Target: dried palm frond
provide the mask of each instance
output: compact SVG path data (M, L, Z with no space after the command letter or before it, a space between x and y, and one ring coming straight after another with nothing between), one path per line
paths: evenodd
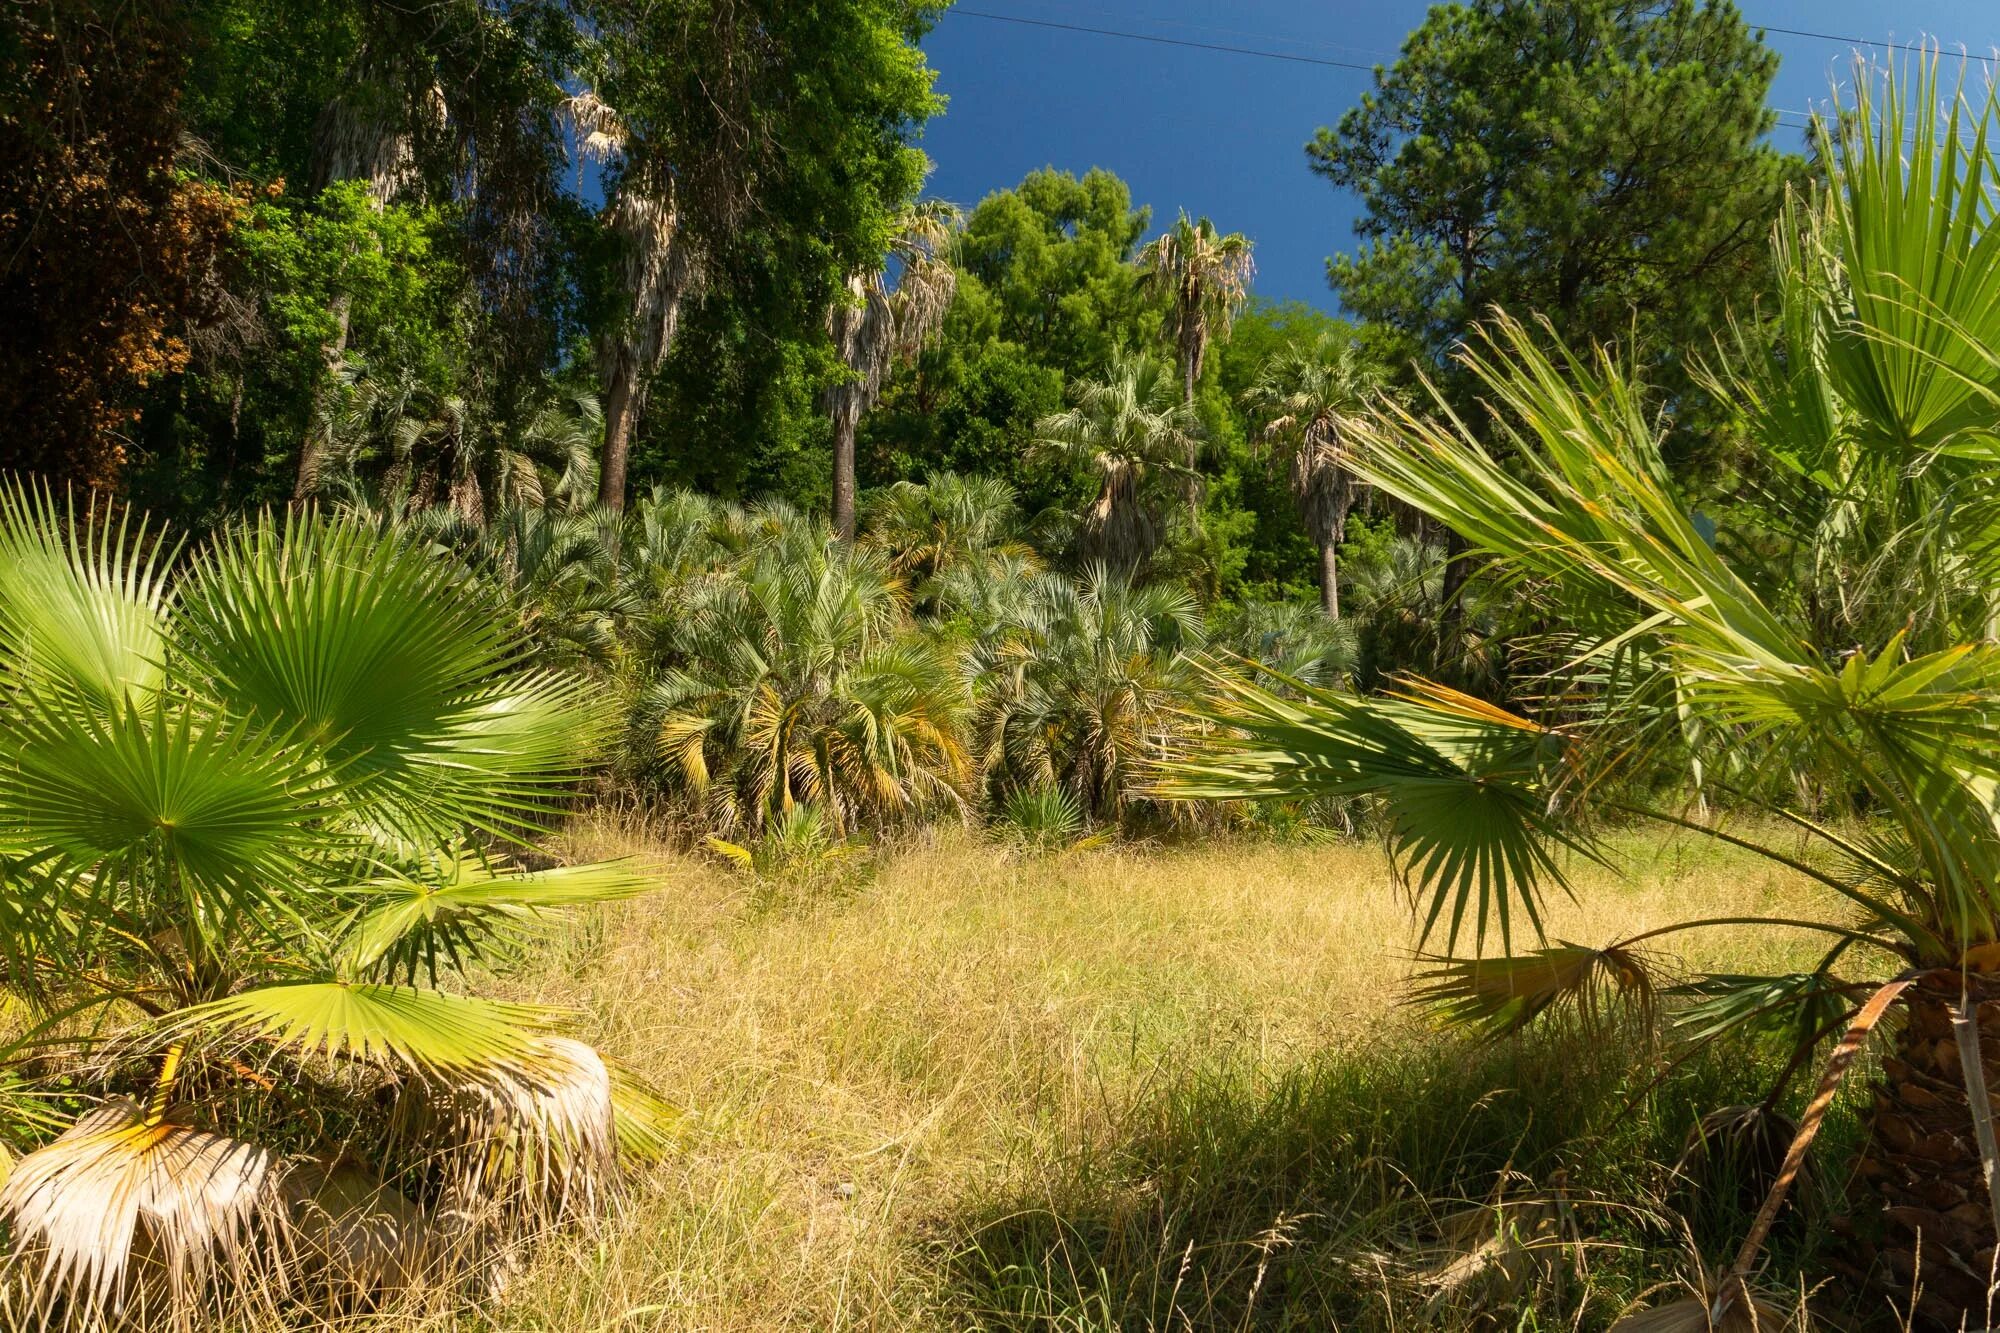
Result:
M1729 1192L1738 1204L1750 1209L1762 1201L1781 1174L1789 1145L1798 1136L1798 1123L1768 1104L1731 1105L1709 1113L1689 1132L1673 1176L1692 1198ZM1802 1166L1800 1176L1801 1188L1810 1182L1809 1171Z
M25 1306L45 1327L81 1327L140 1310L184 1320L196 1308L212 1303L253 1262L274 1221L279 1158L267 1148L194 1128L177 1118L151 1119L135 1102L120 1098L85 1114L59 1139L19 1159L0 1192L0 1216L8 1223L13 1244L3 1266L8 1286L24 1286Z
M561 103L557 113L574 134L579 155L586 160L604 163L615 161L624 152L629 136L623 118L592 90L587 88Z
M1408 1249L1399 1266L1432 1312L1485 1309L1496 1303L1515 1303L1550 1283L1562 1281L1565 1258L1582 1273L1582 1242L1561 1172L1544 1188L1523 1175L1505 1172L1487 1201L1437 1218L1434 1237Z
M1795 1297L1782 1300L1756 1293L1723 1300L1727 1279L1703 1273L1689 1287L1689 1294L1678 1299L1623 1315L1610 1327L1612 1333L1801 1333L1812 1326L1802 1302Z
M288 1207L288 1240L295 1264L310 1286L332 1296L360 1299L393 1294L414 1287L432 1265L436 1243L435 1231L421 1209L367 1167L352 1160L331 1163L309 1162L289 1170L281 1188Z
M515 1219L532 1227L596 1206L611 1180L618 1139L613 1080L605 1064L592 1047L567 1037L537 1038L531 1060L515 1071L441 1088L420 1087L406 1105L404 1132L439 1136L446 1204L458 1226Z

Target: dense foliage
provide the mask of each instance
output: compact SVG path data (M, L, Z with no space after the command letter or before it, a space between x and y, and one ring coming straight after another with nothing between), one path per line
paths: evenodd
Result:
M617 1150L657 1147L664 1108L542 1010L475 997L550 910L638 891L632 867L548 865L538 831L574 801L605 801L768 879L851 888L879 842L958 823L1033 852L1231 827L1307 837L1380 829L1420 910L1431 1002L1490 1034L1621 999L1670 1008L1697 1041L1777 1031L1791 1063L1748 1121L1769 1126L1791 1080L1851 1017L1850 1057L1894 1001L1903 1015L1859 1174L1879 1213L1850 1238L1857 1272L1924 1284L1919 1324L1974 1312L2000 1206L1967 1135L1999 1070L1978 1007L2000 1004L1995 631L2000 624L2000 235L1994 229L2000 103L1868 69L1801 158L1773 144L1775 56L1725 0L1482 0L1438 6L1302 164L1360 199L1359 246L1327 267L1345 318L1255 295L1254 237L1179 211L1167 227L1110 171L1042 169L966 208L925 196L931 0L19 1L0 22L0 408L13 423L0 533L0 1138L23 1154L1 1186L3 1314L53 1325L371 1300L425 1269L490 1287L525 1238L601 1199ZM1704 831L1810 878L1854 907L1843 917L1727 920L1824 937L1824 961L1800 974L1656 980L1643 933L1598 948L1541 939L1541 898L1622 819ZM1748 807L1798 829L1805 850L1717 828L1714 814ZM1732 1268L1701 1276L1710 1299L1743 1300L1761 1233Z

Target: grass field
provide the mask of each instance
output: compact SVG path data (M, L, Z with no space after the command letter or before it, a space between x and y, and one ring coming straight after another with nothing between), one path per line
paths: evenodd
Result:
M554 941L516 993L585 1010L589 1034L686 1107L678 1154L642 1173L611 1219L550 1244L480 1326L544 1330L1409 1328L1473 1326L1478 1305L1501 1327L1598 1327L1645 1287L1689 1271L1664 1169L1698 1112L1756 1095L1772 1061L1739 1047L1662 1072L1661 1054L1633 1027L1542 1035L1482 1048L1431 1031L1401 1000L1410 970L1410 923L1375 847L1236 844L1027 855L964 837L899 849L855 888L801 894L589 825L573 834L577 852L658 854L663 890ZM1576 903L1554 904L1551 934L1591 944L1702 912L1811 914L1813 888L1696 840L1621 843L1630 881L1592 869ZM1488 1197L1508 1171L1524 1182L1563 1183L1586 1248L1553 1250L1461 1289L1411 1276L1455 1210ZM1809 962L1811 945L1764 931L1679 936L1684 965L1777 970ZM1694 1235L1716 1254L1741 1218L1722 1206L1693 1210ZM1782 1232L1774 1281L1787 1281L1811 1230Z

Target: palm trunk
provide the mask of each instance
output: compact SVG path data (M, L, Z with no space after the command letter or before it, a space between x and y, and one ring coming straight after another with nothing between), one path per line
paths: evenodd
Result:
M1337 581L1337 541L1330 539L1322 544L1320 553L1321 561L1320 578L1323 610L1328 619L1338 619L1340 614Z
M665 361L677 333L679 307L688 282L688 262L682 245L676 239L670 252L658 262L659 273L643 277L634 296L636 309L631 317L635 324L599 346L600 366L605 383L605 437L597 503L617 513L624 509L630 448L644 407L650 378ZM646 282L658 284L646 290Z
M608 378L604 408L605 436L597 503L615 512L622 512L624 506L629 450L641 404L637 388L638 370L630 365L630 359L621 357L614 362Z
M1997 1310L1987 1291L1995 1259L1994 1223L1952 1017L1962 980L1957 972L1937 972L1919 982L1906 996L1908 1017L1876 1088L1868 1144L1857 1170L1862 1186L1881 1200L1877 1233L1857 1238L1856 1261L1900 1310L1918 1293L1910 1325L1915 1332L1989 1327ZM1983 1069L1989 1087L2000 1086L2000 976L1974 976L1968 979Z
M315 492L327 442L322 438L320 426L324 415L323 406L345 361L345 349L350 338L352 300L348 293L340 293L333 298L329 311L335 323L335 335L321 348L326 372L317 391L313 416L301 441L292 502L301 504Z
M836 535L843 544L852 545L856 535L857 480L856 475L856 443L858 431L859 405L843 401L836 406L832 414L833 437L832 521Z

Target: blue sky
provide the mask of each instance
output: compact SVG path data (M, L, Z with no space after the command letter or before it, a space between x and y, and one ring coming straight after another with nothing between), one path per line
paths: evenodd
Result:
M1324 280L1324 258L1352 244L1352 199L1308 172L1301 149L1316 127L1334 122L1371 82L1368 72L1175 46L997 20L993 15L1281 52L1366 66L1392 61L1404 34L1419 23L1429 5L1423 0L961 0L925 42L949 110L926 130L924 145L937 164L928 192L969 206L1042 165L1078 171L1101 165L1123 176L1160 225L1182 207L1256 239L1259 294L1334 306ZM2000 0L1739 0L1750 22L1879 41L1931 38L1989 55L2000 42ZM1797 112L1826 97L1832 78L1845 75L1853 46L1772 32L1766 39L1783 57L1772 103Z

